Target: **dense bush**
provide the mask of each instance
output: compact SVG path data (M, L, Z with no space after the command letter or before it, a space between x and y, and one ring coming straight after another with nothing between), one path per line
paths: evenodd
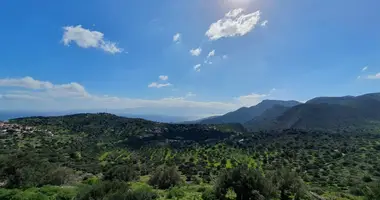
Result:
M185 192L183 191L184 190L178 187L173 187L171 188L170 188L166 197L169 199L175 198L176 199L180 199L184 197L185 196Z
M203 200L217 200L218 198L214 190L210 189L206 189L202 194L202 196L201 196Z
M182 181L180 175L175 166L166 166L165 165L158 167L158 168L154 173L150 179L149 182L149 184L156 187L160 189L167 189L174 186L181 184Z
M18 188L20 187L25 188L41 186L45 184L46 177L51 171L55 169L54 165L41 158L36 154L23 152L20 152L9 156L8 158L3 160L0 166L0 178L6 180L6 188Z
M44 184L53 185L63 185L72 183L75 177L75 171L69 168L63 167L59 167L59 168L52 170L49 172L48 173L46 177L45 176Z
M130 190L127 192L119 192L112 194L108 197L107 196L106 200L153 200L158 198L159 197L158 194L151 189L146 187L145 187L134 190Z
M130 164L127 164L123 165L118 165L111 168L105 173L104 178L106 180L116 180L128 182L133 180L137 179L139 175L135 169L135 167Z
M95 185L89 186L84 187L78 194L76 198L78 200L101 200L108 199L110 198L115 199L116 196L120 197L121 196L127 195L130 190L128 183L119 181L115 181L109 182L110 181L105 181L99 183Z
M275 196L275 190L273 186L270 181L266 177L265 178L259 170L251 169L245 166L240 166L231 170L228 170L221 174L216 184L215 189L216 196L220 199L224 199L229 189L231 189L236 193L237 199L245 200L254 199L260 200L263 199L269 199Z
M364 190L365 198L367 200L379 200L380 198L380 182L378 182L374 184L363 189Z
M302 180L298 175L297 173L288 169L283 169L275 172L272 176L272 182L277 188L277 189L280 193L280 200L290 200L294 198L294 199L298 199L305 198L307 195L305 186Z
M0 189L0 199L3 200L73 200L76 194L76 190L73 188L65 188L50 186L45 186L41 188L30 188L26 190L14 189Z

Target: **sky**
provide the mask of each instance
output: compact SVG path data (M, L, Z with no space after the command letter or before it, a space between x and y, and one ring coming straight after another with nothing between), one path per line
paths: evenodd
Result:
M243 106L253 106L265 99L295 100L304 101L319 96L340 96L379 92L380 80L380 12L380 2L376 0L336 0L332 1L298 0L163 0L159 1L147 0L84 0L46 1L3 0L0 9L0 110L56 111L75 110L121 110L127 113L206 117L225 113Z

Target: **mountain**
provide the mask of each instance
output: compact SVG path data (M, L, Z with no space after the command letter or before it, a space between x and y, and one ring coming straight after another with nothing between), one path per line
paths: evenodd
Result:
M292 107L276 118L271 124L267 126L273 129L296 128L309 129L349 129L353 128L357 129L364 128L375 128L380 127L380 93L373 93L354 97L350 96L340 97L321 97L313 99L303 104Z
M368 93L370 94L366 94L358 96L353 96L333 97L318 97L310 100L305 103L309 104L319 104L323 103L330 104L335 104L351 106L359 105L364 101L380 101L380 93Z
M252 131L256 131L265 130L269 128L271 128L275 122L276 118L280 116L292 107L287 107L280 105L274 105L273 107L268 109L263 113L260 115L244 123L244 125L248 130Z
M234 123L240 123L242 124L264 113L266 110L271 108L276 105L287 107L292 107L300 104L299 102L295 101L290 101L270 100L265 100L255 106L249 107L244 107L240 108L236 111L230 112L222 116L216 117L209 119L202 120L198 123L205 124L213 124Z

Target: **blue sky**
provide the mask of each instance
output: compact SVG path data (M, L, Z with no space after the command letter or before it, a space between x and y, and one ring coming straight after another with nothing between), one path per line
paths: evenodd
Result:
M264 99L292 99L302 101L318 96L331 96L354 95L379 91L380 79L380 26L378 26L380 1L372 0L340 0L330 1L296 0L285 1L275 0L168 0L156 1L94 0L38 1L4 0L0 8L0 22L2 26L0 33L0 110L29 110L44 111L117 109L135 113L192 116L205 116L224 113L240 107L254 105ZM193 68L200 63L200 68Z

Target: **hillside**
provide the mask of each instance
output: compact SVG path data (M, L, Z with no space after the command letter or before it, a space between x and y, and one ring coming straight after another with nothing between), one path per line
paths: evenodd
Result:
M276 105L271 108L270 108L265 111L260 115L244 123L244 127L251 131L258 131L271 129L272 126L274 126L275 120L280 116L290 109L291 108L279 105Z
M257 199L292 199L296 195L302 195L302 199L327 199L362 200L368 188L372 188L380 178L380 152L380 136L375 134L348 132L344 134L333 134L321 131L310 131L290 129L283 131L276 131L252 133L244 133L236 130L244 130L240 124L212 125L178 125L159 123L138 119L131 119L108 114L78 114L58 117L38 117L15 119L8 123L0 123L0 199L49 199L53 200L72 199L84 200L97 199L138 199L237 199L224 196L248 195L245 199L254 199L256 193L265 196ZM279 105L264 112L263 116L273 117L277 112L284 108ZM308 115L301 106L296 106L297 115ZM149 139L149 143L140 143L144 139ZM241 184L248 188L241 191ZM221 194L225 195L218 198L212 196ZM286 187L294 188L287 192ZM329 104L310 104L325 106Z
M322 97L313 99L304 104L293 107L289 109L280 116L276 118L270 127L277 129L291 128L314 129L353 129L368 128L376 130L380 123L380 101L379 94L368 94L355 97Z
M245 131L244 127L239 124L208 125L194 124L185 125L183 124L168 124L149 121L142 119L121 117L113 114L100 113L98 114L79 114L54 117L34 117L13 119L9 122L23 125L40 127L51 130L62 132L68 134L72 134L85 133L89 138L101 139L105 141L127 140L133 138L135 143L137 139L142 139L145 141L155 141L169 139L178 139L185 140L202 141L210 139L221 139L229 137L232 134Z
M239 123L243 124L248 121L262 114L268 109L272 108L272 107L277 105L287 107L292 107L301 103L295 101L291 101L269 100L265 100L255 106L249 107L243 107L235 111L231 112L228 113L222 116L216 117L209 119L202 120L200 123L203 124L212 124L233 123Z

